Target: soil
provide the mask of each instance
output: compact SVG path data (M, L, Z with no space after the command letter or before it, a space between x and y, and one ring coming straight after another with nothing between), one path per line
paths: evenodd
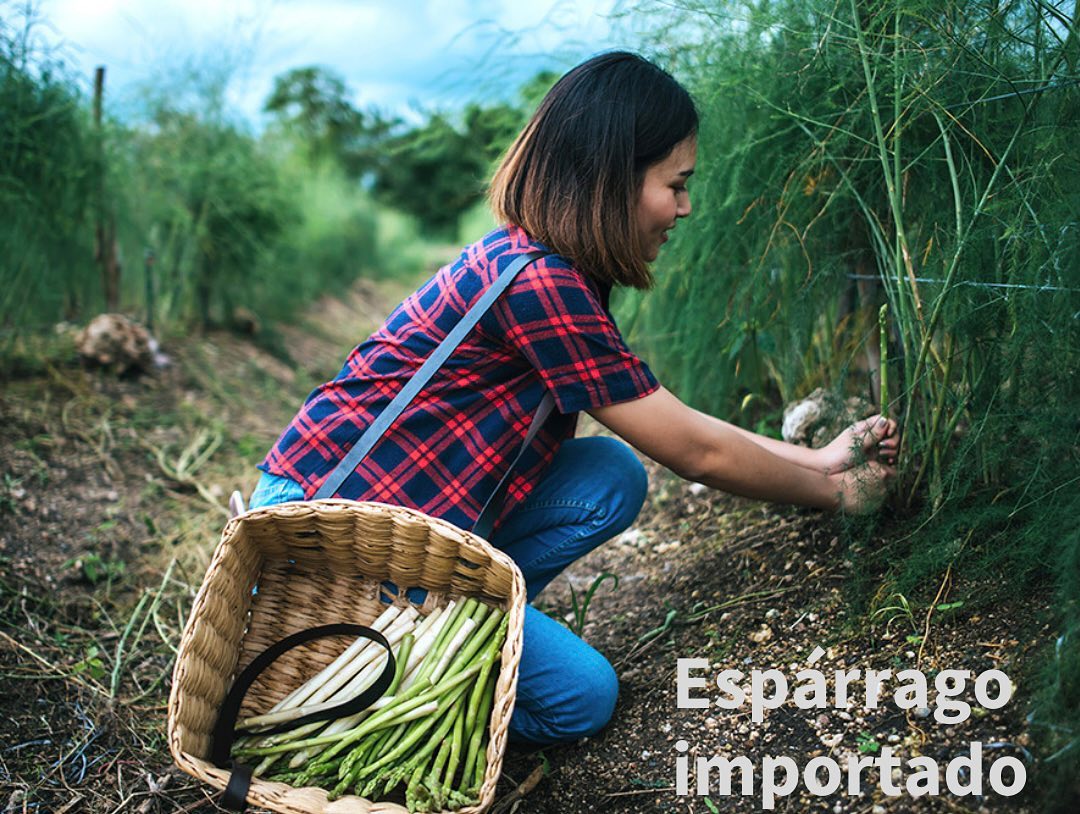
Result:
M776 811L921 812L1037 811L1028 794L1004 798L985 785L981 795L946 794L944 764L980 743L988 761L1014 756L1033 772L1037 745L1025 719L1031 699L1025 679L1044 640L1039 608L1017 598L985 607L950 606L950 597L980 592L948 572L921 597L879 596L877 615L854 612L847 593L860 563L838 520L817 512L759 504L708 491L646 461L652 479L647 503L635 527L579 562L542 594L536 604L573 626L615 665L622 686L614 719L597 737L540 752L509 750L493 813L761 811L760 767L765 756L789 756L800 769L815 757L873 757L890 747L903 760L920 754L941 763L942 795L887 797L873 768L863 773L861 797L842 793L814 797L803 786L775 800ZM5 812L209 812L218 810L211 790L172 767L163 735L173 652L226 513L228 492L254 488L256 463L312 386L335 372L346 350L381 319L402 294L399 286L367 283L345 300L321 302L304 320L272 337L212 333L166 341L169 367L130 378L82 367L72 355L52 350L37 368L4 383L0 413L0 675L4 715L0 724L0 804ZM827 707L802 710L789 701L754 720L749 706L680 709L677 702L678 658L702 660L692 673L711 682L721 670L779 670L791 681L821 647L815 666L829 677ZM962 724L935 720L933 676L943 669L1002 670L1015 681L1015 697L999 710L978 709ZM929 709L900 710L888 684L877 709L865 709L863 681L851 682L851 708L836 708L834 671L914 668L932 677ZM698 758L747 756L759 775L752 794L724 794L715 775L705 795L690 771L688 795L677 794L677 759L685 753L692 768ZM880 527L880 540L904 531L900 519ZM716 686L693 690L693 696L716 697ZM265 349L288 347L291 363ZM583 433L603 431L586 420Z

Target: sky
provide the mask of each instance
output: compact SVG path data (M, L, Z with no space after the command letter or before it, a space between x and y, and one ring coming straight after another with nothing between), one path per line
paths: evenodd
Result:
M52 44L89 87L95 66L106 65L106 110L118 116L133 108L136 88L157 77L163 86L187 64L229 69L229 102L255 128L266 121L261 109L276 75L296 66L323 65L343 76L357 108L373 107L418 119L423 111L458 107L462 102L513 98L515 89L541 69L565 70L591 54L615 47L637 47L631 15L620 15L619 0L90 0L37 0L40 36Z

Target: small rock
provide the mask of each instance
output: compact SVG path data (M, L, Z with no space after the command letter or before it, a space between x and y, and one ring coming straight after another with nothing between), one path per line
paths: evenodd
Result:
M772 630L768 625L763 625L760 629L750 634L749 639L756 644L762 644L770 640L774 635Z
M889 735L887 739L888 743L893 744L899 743L901 741L901 737L897 734L894 733Z
M100 366L113 368L119 373L137 370L145 370L157 364L157 344L143 326L120 314L103 314L94 318L79 334L76 340L76 349L84 361Z
M872 814L886 814L886 809L883 805L879 804L875 804L872 809Z
M828 726L830 720L828 715L823 713L824 714L819 715L815 722L818 727L823 729Z
M780 611L774 608L767 611L764 618L768 621L772 621L780 616Z
M930 709L926 707L918 707L913 710L913 716L920 719L924 719L929 717L931 713Z
M693 496L698 496L708 491L708 487L706 485L699 483L691 483L688 488L688 490Z
M851 713L842 710L837 713L839 718L845 721L851 721L852 717Z

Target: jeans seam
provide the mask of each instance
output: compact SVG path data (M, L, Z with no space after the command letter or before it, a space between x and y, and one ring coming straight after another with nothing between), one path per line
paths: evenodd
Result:
M591 503L591 511L595 513L595 517L589 521L589 527L580 529L576 534L569 536L528 562L521 563L522 570L528 570L544 562L560 552L566 547L578 541L593 532L595 528L603 522L607 515L606 509ZM560 505L575 504L575 507L582 508L586 507L577 504L585 502L573 501L554 501L547 505ZM539 505L534 508L542 508L544 505Z
M551 712L544 699L528 691L520 682L517 688L517 693L527 702L529 707L528 713L531 717L542 719L543 726L546 726L549 732L556 732L559 728L555 717ZM525 708L523 704L522 709Z
M519 506L514 511L519 514L525 514L535 510L553 508L557 507L562 508L576 508L585 509L591 512L598 513L601 519L607 516L607 512L604 506L590 501L567 499L555 499Z

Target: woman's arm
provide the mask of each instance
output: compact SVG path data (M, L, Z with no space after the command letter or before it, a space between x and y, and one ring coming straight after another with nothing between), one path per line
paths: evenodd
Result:
M736 428L687 406L663 387L646 397L592 410L591 415L640 451L685 478L721 490L751 498L830 509L844 508L851 511L868 510L880 500L890 469L874 461L843 473L826 474L824 470L803 466L777 454Z
M764 436L714 418L709 419L722 425L750 440L779 457L803 467L831 474L844 471L870 458L879 456L890 463L894 460L898 443L895 421L875 415L855 423L843 431L825 447L813 449Z

